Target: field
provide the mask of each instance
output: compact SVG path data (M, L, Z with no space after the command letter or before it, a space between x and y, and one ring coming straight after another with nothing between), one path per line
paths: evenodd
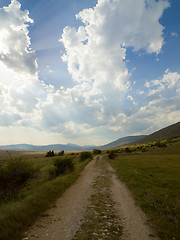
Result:
M26 230L26 228L34 222L38 215L41 215L47 209L51 207L55 207L55 202L57 198L61 196L65 189L75 182L81 172L88 163L90 159L80 161L78 153L63 156L51 157L45 157L45 153L33 153L13 152L9 153L4 151L5 152L0 152L0 176L2 179L4 169L6 169L5 182L5 191L1 180L0 197L0 240L10 240L21 239L22 235L21 233ZM59 175L55 171L54 159L59 159L59 160L56 160L56 165L60 159L65 159L67 158L71 159L74 167L73 171L68 171L63 174ZM16 190L16 184L14 188L13 181L9 182L11 178L17 179L17 184L29 176L33 176ZM16 177L22 175L21 179ZM10 193L6 190L10 188ZM27 175L32 172L34 174ZM18 168L15 168L18 163Z
M155 230L161 239L165 240L176 239L180 239L180 142L168 144L166 147L151 147L143 151L136 151L128 153L118 153L114 159L109 160L110 164L114 167L120 180L126 183L138 203L148 216L151 223L153 223Z
M19 240L25 235L21 234L35 221L38 216L43 216L44 212L49 208L56 207L55 202L70 185L75 182L84 168L90 160L92 156L91 152L77 153L70 153L62 156L46 157L44 153L12 152L0 151L0 240ZM180 239L180 142L178 138L173 142L165 141L135 146L122 147L110 150L103 150L103 155L108 151L109 155L105 154L104 159L108 160L116 172L120 180L126 183L130 190L135 200L148 216L148 224L153 224L155 232L162 240L176 240ZM95 155L100 152L94 152Z

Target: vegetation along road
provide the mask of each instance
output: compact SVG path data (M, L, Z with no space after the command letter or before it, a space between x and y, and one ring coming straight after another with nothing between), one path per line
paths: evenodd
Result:
M96 156L86 167L79 178L63 195L56 203L55 207L47 211L43 216L39 218L26 234L25 240L33 240L37 239L42 240L57 240L74 239L85 240L90 239L94 240L111 239L146 240L151 239L157 239L152 230L147 224L147 218L140 208L135 203L129 191L125 185L118 180L113 169L105 158L104 156Z

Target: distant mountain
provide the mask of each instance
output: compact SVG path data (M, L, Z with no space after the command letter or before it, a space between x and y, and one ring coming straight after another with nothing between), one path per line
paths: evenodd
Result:
M89 145L91 146L81 146L74 144L69 143L67 144L63 144L41 145L39 146L26 144L22 144L10 145L0 146L0 150L14 150L19 151L17 150L24 151L41 151L43 152L51 150L58 151L63 151L61 150L68 151L81 151L92 150L95 148L101 149L112 148L129 144L138 144L145 143L158 140L171 138L180 137L180 122L177 123L169 126L159 130L147 136L145 135L133 136L129 136L121 138L118 139L105 145L99 146Z
M131 144L139 144L155 141L159 140L172 138L179 137L180 137L180 122L174 124L159 130L153 133L138 140L132 142Z
M43 152L51 150L56 151L63 151L61 150L68 151L80 151L91 150L95 148L95 146L81 146L68 143L70 144L59 144L45 145L37 146L33 145L23 144L10 145L0 146L0 150L13 150L30 151L41 151Z
M81 146L74 144L69 143L67 144L56 144L46 145L42 145L36 146L38 145L20 144L10 145L0 146L0 150L4 150L29 151L37 151L44 152L52 150L55 151L63 151L61 150L68 151L81 151L92 150L96 148L102 149L111 148L124 145L128 143L143 137L146 135L142 135L140 136L130 136L118 139L118 140L111 142L108 144L101 146L96 146L92 145L88 146Z
M38 145L20 144L10 145L0 146L0 150L6 150L25 151L37 151L44 152L52 150L55 151L63 151L61 150L68 151L81 151L92 150L96 148L101 149L111 148L124 145L128 143L143 137L146 135L141 135L139 136L130 136L118 139L118 140L111 142L108 144L101 146L96 146L92 145L88 146L81 146L74 144L69 143L67 144L56 144L46 145L42 145L36 146Z
M22 150L26 151L31 150L34 146L33 145L23 144L17 144L13 145L8 145L0 146L0 150Z
M124 145L136 140L146 136L147 135L140 135L136 136L129 136L121 138L118 139L105 145L101 146L100 146L97 148L103 149L112 148Z

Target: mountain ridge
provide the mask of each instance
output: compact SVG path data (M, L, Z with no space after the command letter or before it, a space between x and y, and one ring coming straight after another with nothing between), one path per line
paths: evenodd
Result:
M128 136L120 138L107 144L99 146L92 145L88 146L81 146L74 144L69 143L67 144L58 144L40 145L20 144L5 145L1 146L0 145L0 150L6 150L27 151L38 151L43 152L52 150L55 151L63 151L61 150L68 151L85 151L92 150L96 148L101 149L106 149L111 148L128 145L140 144L159 140L164 139L179 137L180 137L180 122L177 122L177 123L170 125L155 132L151 134L147 135Z
M111 148L121 146L128 144L133 141L138 140L136 139L140 139L146 136L147 135L139 135L135 136L128 136L121 138L118 139L105 145L101 146L98 147L101 149Z
M135 144L141 144L156 141L160 140L173 138L178 137L180 137L180 122L176 122L178 123L173 124L158 130L142 138L132 142L130 144L134 145Z
M58 144L40 145L22 144L18 144L6 145L0 146L0 150L4 150L31 151L43 151L41 152L53 150L54 151L63 151L61 150L68 151L81 151L92 150L96 148L103 149L107 148L111 148L119 146L121 146L134 140L137 139L138 139L145 135L141 135L139 136L129 136L121 138L107 144L99 146L92 145L86 146L81 146L74 144L69 143L67 144Z

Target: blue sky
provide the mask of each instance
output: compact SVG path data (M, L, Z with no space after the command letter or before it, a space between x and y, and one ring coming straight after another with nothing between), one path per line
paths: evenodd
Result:
M135 1L131 0L101 0L97 1L91 0L75 0L57 1L35 0L31 1L25 0L14 1L0 0L0 7L0 127L1 135L0 144L25 143L38 144L65 143L69 142L82 145L95 144L104 144L121 137L140 134L148 134L154 131L179 121L180 115L180 17L179 13L180 5L179 0L161 0L157 1L139 0Z

